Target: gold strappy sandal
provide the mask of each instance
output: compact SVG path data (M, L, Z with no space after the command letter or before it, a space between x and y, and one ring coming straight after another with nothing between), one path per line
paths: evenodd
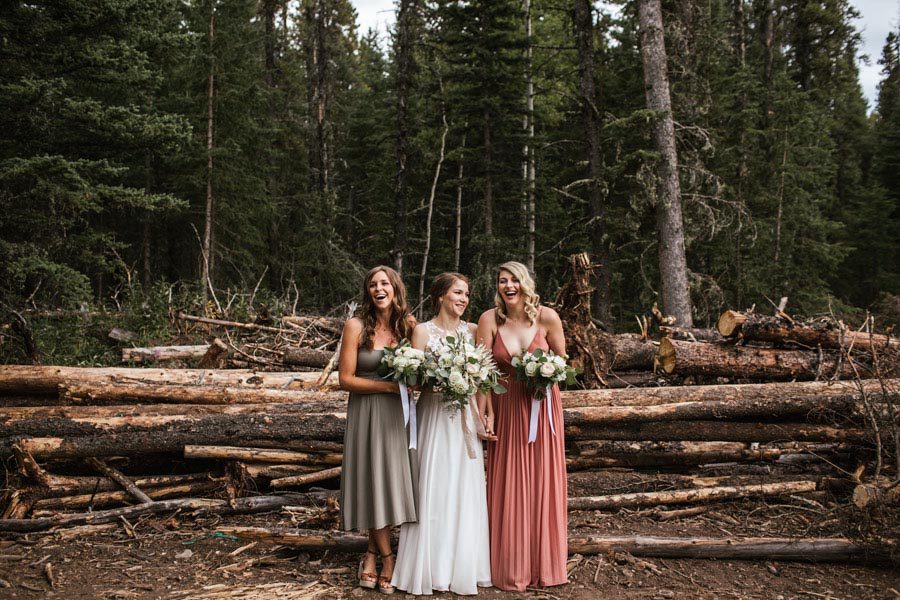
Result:
M375 573L369 573L364 571L365 556L371 554L377 558L378 555L373 550L367 550L363 558L360 562L358 570L358 578L360 587L368 589L375 589L380 579Z
M395 586L391 585L391 577L378 576L377 581L377 591L383 594L389 595L394 593L396 589ZM394 560L394 568L396 568L396 561L395 556L391 553L385 555L381 555L382 561L382 568L383 568L385 560L389 558Z

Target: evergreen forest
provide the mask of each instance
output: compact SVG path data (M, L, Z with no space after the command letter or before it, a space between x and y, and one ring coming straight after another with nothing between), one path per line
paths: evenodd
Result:
M659 206L671 202L664 194L662 137L669 123L678 164L673 178L683 222L683 266L689 294L688 319L708 327L724 308L766 307L786 295L794 313L897 314L900 171L900 30L883 40L877 105L868 108L859 80L860 36L855 8L845 0L661 0L669 111L648 102L648 89L661 82L642 55L642 0L593 4L585 0L396 0L396 20L388 36L360 29L350 0L39 0L7 3L0 16L0 302L4 312L42 309L152 309L179 301L184 309L222 315L244 301L246 312L326 312L359 295L362 276L374 264L394 265L404 275L412 307L420 304L434 274L454 269L472 276L474 309L492 304L494 266L514 258L534 269L541 297L552 299L564 279L568 255L587 251L598 266L593 314L608 330L634 330L636 316L657 302L667 313L666 279Z

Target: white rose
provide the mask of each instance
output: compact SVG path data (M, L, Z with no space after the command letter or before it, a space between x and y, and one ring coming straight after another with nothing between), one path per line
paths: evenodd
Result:
M528 362L525 366L525 371L528 376L533 376L538 370L538 364L534 362Z
M469 374L474 375L478 373L480 369L478 364L476 363L467 363L466 366L466 370Z
M564 368L565 366L565 360L560 356L554 356L552 359L553 364L560 368Z
M464 393L467 389L467 384L465 378L460 371L455 370L450 373L449 380L450 387L457 393Z
M394 367L398 370L403 370L408 364L408 360L402 356L394 359Z
M555 366L550 362L546 362L541 365L540 370L541 375L547 378L552 377L556 371Z
M511 365L514 367L519 367L522 363L521 359L517 356L514 356L511 361Z
M462 366L465 362L465 357L462 355L456 355L453 359L453 363L458 366Z

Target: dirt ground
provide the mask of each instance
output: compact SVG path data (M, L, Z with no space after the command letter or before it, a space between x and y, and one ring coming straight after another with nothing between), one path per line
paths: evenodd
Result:
M260 543L244 548L249 543L215 532L220 525L292 526L298 524L298 514L285 511L263 515L203 519L180 515L99 526L90 531L78 529L10 537L0 541L0 598L29 598L244 598L248 599L379 598L379 594L354 587L355 555L329 552L301 552L291 548ZM570 584L516 594L487 589L479 595L489 599L537 598L556 599L636 599L703 598L815 599L900 598L900 571L892 567L788 562L633 558L626 556L576 556L570 557ZM833 504L797 498L770 503L750 502L714 505L702 514L661 522L652 511L607 513L573 512L570 516L571 534L638 534L678 536L833 536L846 534L848 524Z

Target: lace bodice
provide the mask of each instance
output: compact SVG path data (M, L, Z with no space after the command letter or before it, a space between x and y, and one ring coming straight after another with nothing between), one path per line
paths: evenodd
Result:
M438 354L444 345L444 339L449 336L454 334L463 336L463 338L470 342L474 341L467 322L461 322L454 332L448 332L441 329L430 320L424 323L428 333L428 339L426 345L426 350L434 354Z

